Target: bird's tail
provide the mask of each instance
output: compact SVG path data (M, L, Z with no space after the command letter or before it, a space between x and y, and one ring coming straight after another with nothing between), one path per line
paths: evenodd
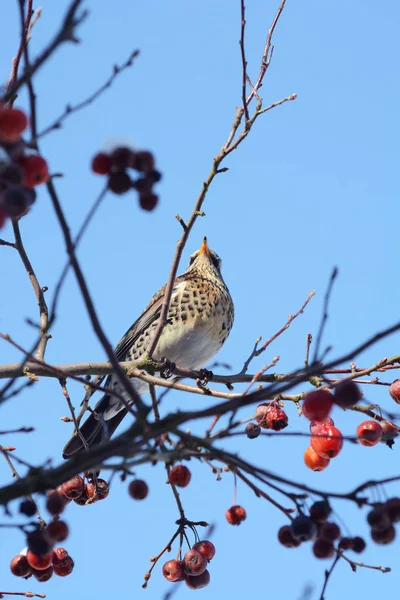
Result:
M89 447L100 443L109 439L127 413L127 409L123 409L110 419L106 421L101 417L109 404L110 396L106 393L98 403L95 408L95 413L91 413L90 415L80 428L79 432L75 432L65 446L63 450L63 458L67 459L79 452L84 450L85 448L82 438L84 438Z

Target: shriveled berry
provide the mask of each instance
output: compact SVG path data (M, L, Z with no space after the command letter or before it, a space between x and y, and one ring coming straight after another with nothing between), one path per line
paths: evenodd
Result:
M189 483L191 479L191 473L189 469L184 465L176 465L170 469L169 474L169 483L176 486L181 487L186 487Z
M197 550L193 549L193 548L186 552L183 559L184 567L184 571L186 575L198 576L202 574L206 570L207 566L207 560L203 554Z
M138 171L146 173L149 173L153 171L155 166L155 162L154 157L152 153L148 151L140 151L135 154L134 168Z
M114 193L120 195L127 193L131 189L132 185L131 179L126 171L117 171L111 173L109 177L108 184L109 189Z
M132 498L137 500L141 500L147 497L149 491L148 486L146 482L142 480L134 480L130 482L128 488L128 492Z
M32 569L32 574L36 579L37 581L42 582L46 582L52 577L53 573L53 567L51 564L47 569L41 570Z
M333 426L323 426L318 429L316 429L310 440L311 445L315 452L324 458L332 459L338 455L343 446L343 437L339 429Z
M76 475L67 481L62 484L61 489L65 497L69 499L73 500L80 497L84 493L85 486L83 478L79 475Z
M13 575L20 577L28 577L31 572L31 567L29 564L25 555L20 554L13 557L10 564L10 568Z
M307 467L311 470L318 472L323 471L330 463L330 458L324 458L317 454L313 448L310 445L306 450L304 454L304 462Z
M111 167L112 163L110 155L105 153L101 152L96 154L92 160L91 168L93 172L97 174L104 175L109 174Z
M257 438L260 434L261 433L261 429L259 425L251 422L246 426L245 431L246 434L249 439L253 439Z
M355 382L350 380L351 381L345 381L341 383L335 388L334 395L334 400L337 405L344 409L351 408L360 401L362 395L360 390L358 386Z
M323 420L328 416L331 410L333 402L333 397L327 390L317 390L308 393L303 400L302 411L304 416L311 421L316 420Z
M378 422L373 420L371 420L362 422L357 428L356 433L359 443L365 446L374 446L379 443L382 437L383 431L381 426Z
M272 429L276 431L280 430L286 427L288 423L288 418L284 410L275 402L265 402L257 406L256 411L256 420L260 427L267 429Z
M19 512L26 515L26 516L31 517L35 515L37 509L36 506L35 502L32 500L27 498L20 503Z
M315 537L317 533L317 528L315 524L310 517L302 514L295 518L294 518L291 524L291 531L294 538L301 542L307 541Z
M290 525L284 525L279 529L278 534L278 539L281 545L287 548L294 548L300 546L301 542L297 539L293 537L292 532Z
M332 522L325 522L321 527L318 534L319 537L333 542L340 538L341 533L339 527L336 523Z
M67 524L63 521L59 520L60 521L54 521L50 523L47 527L47 533L51 540L58 543L63 541L68 538L69 533L69 529Z
M64 577L64 576L68 576L72 571L74 567L74 562L73 560L69 555L64 565L58 566L53 563L54 574Z
M202 574L198 576L194 576L186 575L185 580L187 586L191 589L200 589L207 586L210 582L210 574L208 570L205 570Z
M388 499L385 504L385 510L389 518L392 523L395 523L400 521L400 498L396 497L390 499Z
M353 538L353 546L352 548L354 552L358 553L362 553L366 547L366 543L363 538L357 536Z
M28 563L32 568L36 570L45 570L51 565L52 561L52 551L47 554L39 555L35 554L29 549L28 549L26 557Z
M46 506L47 511L52 515L58 515L63 512L66 505L66 500L65 496L56 490L50 490L47 497Z
M333 542L327 539L318 537L315 541L313 545L313 553L317 558L322 559L326 559L330 558L334 555L335 551Z
M40 184L47 182L49 178L49 171L47 162L43 157L39 155L32 154L23 156L20 162L23 170L24 178L23 182L25 187L32 188Z
M55 566L59 567L67 565L68 563L69 554L68 554L67 550L61 547L56 547L58 548L54 548L53 552L52 561L53 566Z
M215 547L213 543L207 540L204 540L197 542L191 547L194 549L200 552L209 562L215 555Z
M139 203L142 209L147 211L151 211L157 206L159 199L158 195L151 193L145 193L143 192L139 194Z
M386 530L380 530L372 528L371 531L371 537L373 541L377 544L382 545L390 544L394 540L395 536L395 530L392 524Z
M109 492L109 485L104 479L98 478L97 479L96 483L92 482L87 483L85 487L85 491L87 496L95 501L102 500L108 496Z
M247 516L245 510L242 506L238 505L235 505L226 510L225 515L226 518L229 523L233 525L240 525L241 522L245 520Z
M313 503L310 509L310 517L315 523L320 524L325 522L329 516L331 514L332 510L328 501L326 500L320 500L322 501L317 501Z
M389 388L389 393L392 398L396 403L400 404L400 379L395 379L392 383Z
M78 498L74 499L74 503L80 506L84 506L88 503L89 497L86 492L86 489L83 494Z
M183 561L174 559L168 561L164 564L162 569L163 575L168 581L173 582L181 581L185 578L184 569L184 565Z

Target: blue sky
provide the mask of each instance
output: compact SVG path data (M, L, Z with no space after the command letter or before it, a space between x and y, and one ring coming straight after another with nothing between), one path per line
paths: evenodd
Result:
M337 356L399 319L398 252L398 188L399 138L397 57L399 6L390 0L381 8L373 1L289 2L276 31L274 57L261 91L265 105L297 92L298 99L260 117L246 142L225 161L230 170L216 179L203 206L207 216L197 222L187 246L180 271L205 234L223 260L223 273L235 302L236 320L232 334L218 357L239 371L259 334L266 340L300 307L310 289L318 292L305 313L253 366L257 370L279 354L278 371L285 372L303 365L306 333L318 331L324 292L333 266L339 267L324 342L334 347L330 356ZM112 4L99 0L85 3L91 14L79 30L81 45L63 45L36 77L39 130L51 123L69 103L78 103L106 80L114 63L122 63L133 49L140 48L141 56L94 105L68 118L64 127L43 139L42 149L53 171L65 174L56 185L72 231L76 231L104 183L88 169L94 152L124 140L153 151L164 178L159 185L160 207L150 215L140 210L135 196L108 196L80 246L79 256L104 329L115 344L167 277L180 229L175 212L187 219L215 156L227 137L241 95L240 24L239 2L205 0L200 3L115 0ZM139 590L150 556L157 554L173 533L177 512L161 466L137 471L151 486L147 502L130 501L125 485L115 480L110 498L90 507L70 506L66 514L72 533L66 545L77 564L73 576L62 580L54 578L47 584L19 581L8 573L8 560L25 545L19 531L0 536L2 590L30 590L63 600L77 592L98 597L144 595L159 599L170 586L156 569L146 593ZM191 464L193 479L181 495L189 517L217 523L213 540L218 550L211 567L211 585L201 594L238 596L263 592L299 600L307 584L313 587L311 598L318 599L327 563L313 559L309 545L290 552L275 543L282 515L241 484L237 500L247 508L248 519L239 529L229 526L222 515L233 499L232 477L227 473L219 483L205 465ZM371 449L348 445L324 473L309 473L301 462L306 440L283 437L251 441L235 438L227 446L268 469L319 488L346 492L366 479L397 475L398 443L391 452L384 445ZM36 426L35 434L2 439L3 445L16 445L18 454L38 465L50 457L58 465L70 428L58 419L68 411L57 382L43 380L30 391L2 407L2 429L30 425ZM46 359L54 364L105 359L104 353L93 332L73 276L68 277ZM42 285L49 286L49 299L65 260L65 249L49 199L43 188L31 213L21 224L24 241ZM24 320L37 318L37 309L29 281L14 251L1 247L0 274L2 282L0 329L28 348L35 334ZM394 567L389 575L363 569L354 575L347 564L338 564L325 598L348 597L353 582L362 597L386 596L400 584L398 541L386 548L369 544L362 561ZM265 39L277 2L247 2L247 55L250 76L255 79ZM7 0L0 46L0 79L6 81L18 41L17 2ZM54 32L68 3L42 0L43 13L32 34L31 55L36 56ZM334 507L352 534L369 536L363 512L339 501ZM399 333L364 353L356 362L364 367L399 352ZM175 393L164 402L167 409L204 406L204 399ZM353 434L361 417L337 411L333 417L343 433ZM367 400L393 409L386 387L370 386L365 391ZM15 362L21 356L2 341L0 348L1 363ZM287 406L292 431L307 430L293 407ZM82 399L79 385L69 385L75 406ZM0 481L9 482L10 473L0 461ZM400 495L399 484L385 488L388 495ZM27 98L23 92L16 104L27 109ZM6 226L1 236L10 240L12 231ZM192 593L182 586L176 597Z

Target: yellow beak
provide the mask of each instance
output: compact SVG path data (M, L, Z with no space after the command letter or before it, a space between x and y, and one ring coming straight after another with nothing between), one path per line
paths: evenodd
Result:
M199 252L200 254L205 253L208 257L210 254L210 252L207 241L207 237L205 236L204 236L202 245L200 248Z

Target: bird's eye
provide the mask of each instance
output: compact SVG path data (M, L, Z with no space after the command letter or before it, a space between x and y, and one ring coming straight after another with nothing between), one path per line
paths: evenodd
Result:
M196 256L197 255L194 255L190 256L189 262L189 266L191 266L195 260Z

